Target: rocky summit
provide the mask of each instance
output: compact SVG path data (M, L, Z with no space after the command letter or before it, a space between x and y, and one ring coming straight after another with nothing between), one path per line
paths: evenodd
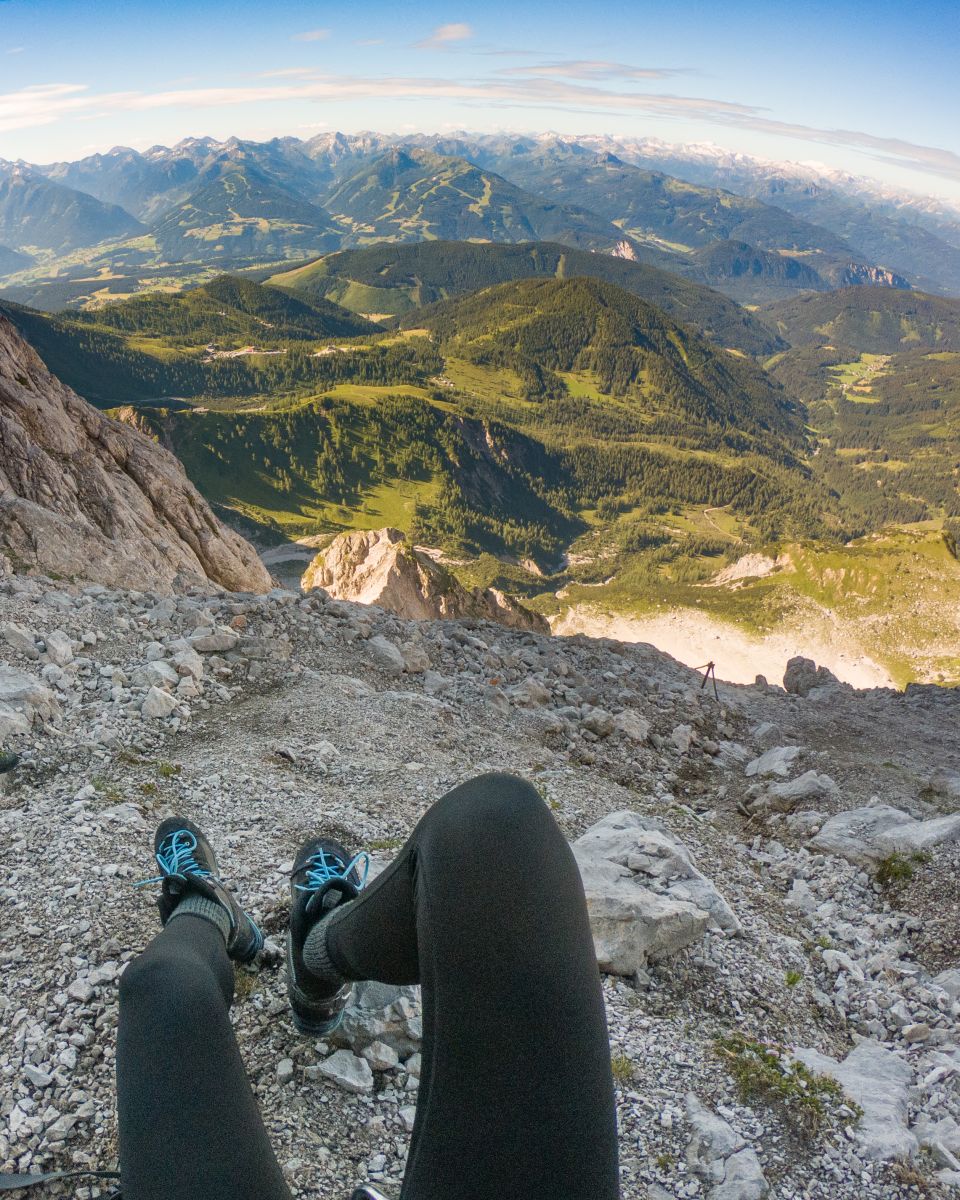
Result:
M214 582L230 589L268 590L272 581L254 551L238 534L224 527L188 480L178 459L144 435L99 413L51 374L7 319L0 315L0 547L19 565L63 576L167 592L186 580Z
M401 531L388 527L377 530L364 530L339 535L310 563L301 581L304 588L322 587L334 598L378 605L405 617L417 619L470 617L492 620L514 628L549 632L548 622L514 598L495 588L466 588L441 563L424 550L407 544Z
M434 798L480 771L506 769L531 779L571 842L585 885L609 1022L625 1200L898 1200L956 1195L960 1181L960 752L958 692L934 687L857 691L795 663L787 689L762 684L701 689L701 676L650 647L513 629L475 617L416 621L314 590L226 591L201 577L171 596L158 587L186 549L158 553L158 583L133 589L18 573L5 561L0 584L0 743L19 756L0 797L0 956L4 979L0 1009L0 1171L113 1166L116 1144L114 1072L118 979L159 926L150 897L132 885L152 874L152 828L174 810L203 822L228 878L269 936L261 961L240 971L235 1020L245 1063L294 1196L343 1196L360 1180L397 1195L416 1110L423 1024L418 989L360 985L340 1030L323 1042L296 1037L288 1015L280 954L294 847L318 828L371 852L382 870ZM21 350L13 368L36 381L38 364ZM49 520L81 521L81 505ZM99 526L86 545L109 544Z

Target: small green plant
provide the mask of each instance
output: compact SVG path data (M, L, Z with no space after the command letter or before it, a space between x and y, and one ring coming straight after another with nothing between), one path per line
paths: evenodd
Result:
M671 1170L676 1165L676 1157L672 1154L664 1152L657 1155L655 1162L658 1168L664 1172Z
M920 1168L925 1165L932 1167L933 1164L927 1164L912 1162L902 1159L896 1159L889 1165L888 1170L891 1177L899 1184L915 1190L921 1197L933 1197L942 1195L935 1181Z
M817 939L817 945L822 949L829 949L833 947L830 939L826 934L821 934Z
M123 801L123 794L119 788L109 782L102 776L97 776L91 777L91 782L101 796L112 804L116 804Z
M164 779L169 779L180 774L182 770L181 765L163 761L157 764L157 772L160 777Z
M146 796L154 796L157 792L157 786L153 781L148 781L141 784L141 792Z
M885 890L907 882L914 877L916 866L928 863L932 857L923 851L917 851L908 856L895 852L887 856L877 864L875 876L876 882Z
M803 1064L790 1058L781 1046L753 1041L737 1031L714 1040L715 1051L730 1071L742 1099L747 1102L760 1098L778 1108L803 1138L812 1138L820 1128L831 1106L846 1102L840 1085L830 1077L812 1072Z
M785 983L788 988L794 988L802 981L803 977L802 972L796 969L788 969L785 975Z
M632 1081L634 1074L634 1065L631 1059L625 1054L619 1053L611 1056L611 1069L615 1081L621 1085L626 1084Z
M399 848L403 844L401 838L393 837L387 837L389 838L375 839L367 843L367 848L371 850L390 850Z

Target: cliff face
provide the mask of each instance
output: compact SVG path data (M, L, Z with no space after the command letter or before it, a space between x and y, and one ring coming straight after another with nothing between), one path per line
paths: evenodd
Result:
M467 589L449 572L424 553L406 545L403 534L394 528L341 534L313 560L302 578L303 589L322 587L335 598L380 606L409 619L427 619L473 617L496 621L509 627L548 632L549 626L542 617L495 589Z
M136 430L103 416L52 375L10 322L0 316L0 548L23 568L122 587L169 592L191 581L211 581L230 590L267 592L271 579L250 544L222 525L189 481L178 459Z

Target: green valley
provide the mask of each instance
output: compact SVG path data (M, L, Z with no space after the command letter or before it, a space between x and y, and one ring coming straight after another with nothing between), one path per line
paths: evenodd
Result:
M645 621L670 608L765 638L786 627L850 629L892 679L953 675L943 633L958 583L960 351L954 350L960 303L908 293L862 288L810 297L751 315L705 287L640 264L542 243L500 246L428 242L341 251L267 279L225 275L183 292L145 294L92 310L48 314L2 305L63 380L173 449L205 496L263 546L322 540L344 530L394 526L451 557L464 582L496 585L562 620ZM397 314L378 324L338 302L363 298ZM767 564L756 578L749 573L753 555Z

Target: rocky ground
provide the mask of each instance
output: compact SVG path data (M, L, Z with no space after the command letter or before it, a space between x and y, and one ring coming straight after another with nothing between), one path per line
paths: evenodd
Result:
M576 848L588 893L608 1009L619 1112L624 1197L876 1199L960 1194L960 947L957 880L960 861L960 692L923 688L858 692L798 668L790 684L806 696L773 687L720 685L718 700L693 672L650 647L547 636L476 621L409 623L380 610L287 591L258 596L195 591L173 599L6 574L0 583L0 743L22 755L0 799L0 960L2 967L0 1170L19 1171L111 1164L116 1154L113 1076L118 977L158 927L151 899L132 885L152 872L150 834L160 816L179 810L204 824L244 902L279 946L292 856L300 838L322 826L386 862L431 801L451 786L485 769L510 769L532 778ZM269 948L261 964L240 974L234 1020L250 1074L294 1196L339 1197L363 1179L397 1195L416 1101L420 1028L416 992L362 988L335 1045L297 1038L289 1019L278 955ZM69 1187L61 1195L99 1195L97 1187Z

